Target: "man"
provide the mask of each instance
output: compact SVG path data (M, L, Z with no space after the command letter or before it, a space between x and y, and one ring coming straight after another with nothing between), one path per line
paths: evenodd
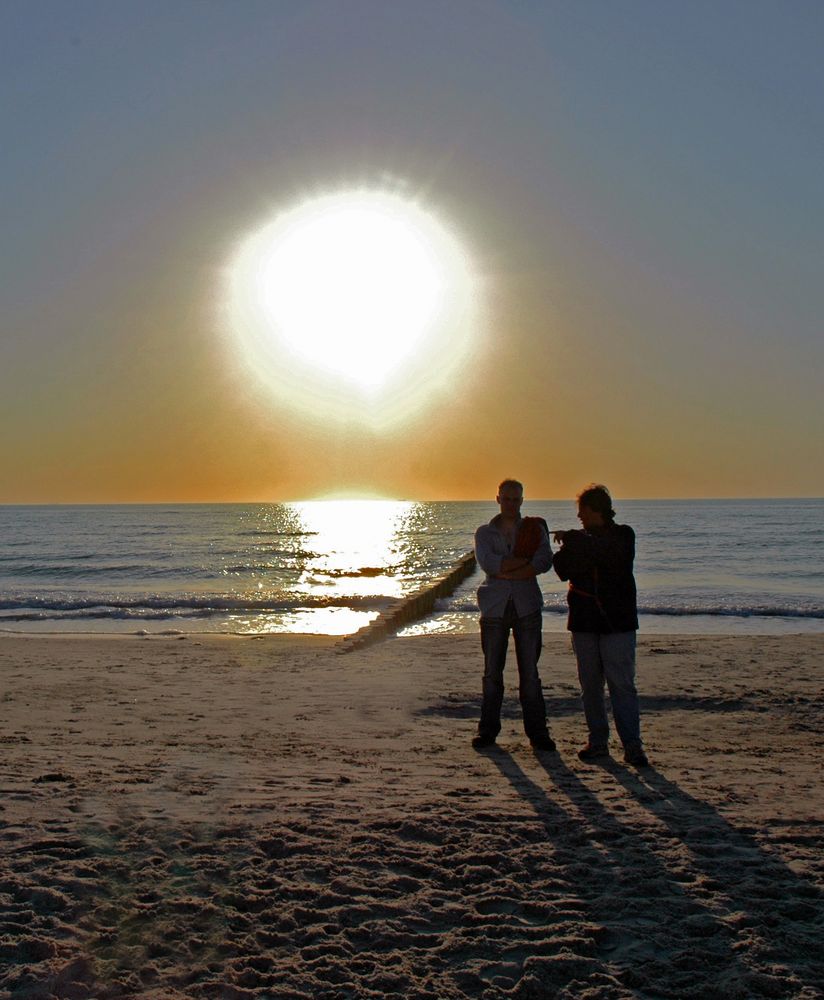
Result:
M594 761L608 757L609 728L604 695L605 681L609 689L615 725L624 747L624 761L636 766L649 765L641 742L639 705L635 681L635 656L637 620L636 588L633 572L635 534L631 526L615 524L611 497L605 486L593 484L582 491L577 498L582 530L557 531L553 537L562 547L554 556L554 567L561 579L569 581L567 628L571 631L590 742L577 754L582 761Z
M480 526L475 533L475 551L477 562L486 575L478 591L482 648L484 656L483 697L478 733L471 743L478 750L494 745L501 726L500 718L504 689L503 674L510 631L514 635L524 729L534 749L551 751L556 749L547 729L546 710L537 664L542 646L542 611L543 599L536 577L551 568L552 560L546 523L540 518L522 518L523 486L517 480L506 479L499 485L496 499L501 511L487 524Z

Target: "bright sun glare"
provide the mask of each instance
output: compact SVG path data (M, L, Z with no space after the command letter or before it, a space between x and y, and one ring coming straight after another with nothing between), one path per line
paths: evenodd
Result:
M316 413L342 402L349 417L360 407L386 418L403 415L433 389L445 385L464 353L472 326L473 283L467 257L457 239L436 217L415 202L384 191L340 192L315 198L283 212L244 241L229 275L229 325L250 368L271 385L277 396Z

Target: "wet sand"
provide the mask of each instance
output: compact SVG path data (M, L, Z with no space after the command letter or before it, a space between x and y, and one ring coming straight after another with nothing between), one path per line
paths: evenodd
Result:
M639 686L650 769L627 768L618 752L603 766L583 765L574 753L585 739L568 637L547 634L541 670L558 754L535 754L521 731L513 662L508 666L504 726L497 748L480 754L470 747L479 708L480 654L475 635L395 639L343 656L324 638L1 636L2 770L0 784L0 997L267 998L696 998L821 997L824 980L824 781L824 637L642 637L639 646Z

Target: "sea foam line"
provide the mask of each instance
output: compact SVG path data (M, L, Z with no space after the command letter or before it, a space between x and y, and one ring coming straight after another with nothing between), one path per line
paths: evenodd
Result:
M824 607L800 608L796 605L701 606L697 605L638 605L638 615L679 617L702 616L735 617L784 617L820 619L824 618ZM477 603L470 601L453 602L447 599L436 601L435 612L462 613L478 613ZM564 601L545 605L544 613L566 613L568 607Z
M201 612L254 611L269 612L286 611L304 608L332 608L337 607L373 610L386 606L392 599L382 595L363 595L323 596L297 594L287 599L265 599L231 598L219 595L177 598L157 596L122 600L108 600L97 597L73 600L58 600L47 598L30 597L0 601L0 618L12 617L14 612L22 612L44 616L49 612L94 612L101 616L127 611Z

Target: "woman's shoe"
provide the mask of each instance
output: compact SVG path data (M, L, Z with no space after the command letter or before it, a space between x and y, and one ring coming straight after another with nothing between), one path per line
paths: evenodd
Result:
M645 767L649 766L649 761L641 745L637 744L626 747L624 754L624 761L629 764L638 767Z

